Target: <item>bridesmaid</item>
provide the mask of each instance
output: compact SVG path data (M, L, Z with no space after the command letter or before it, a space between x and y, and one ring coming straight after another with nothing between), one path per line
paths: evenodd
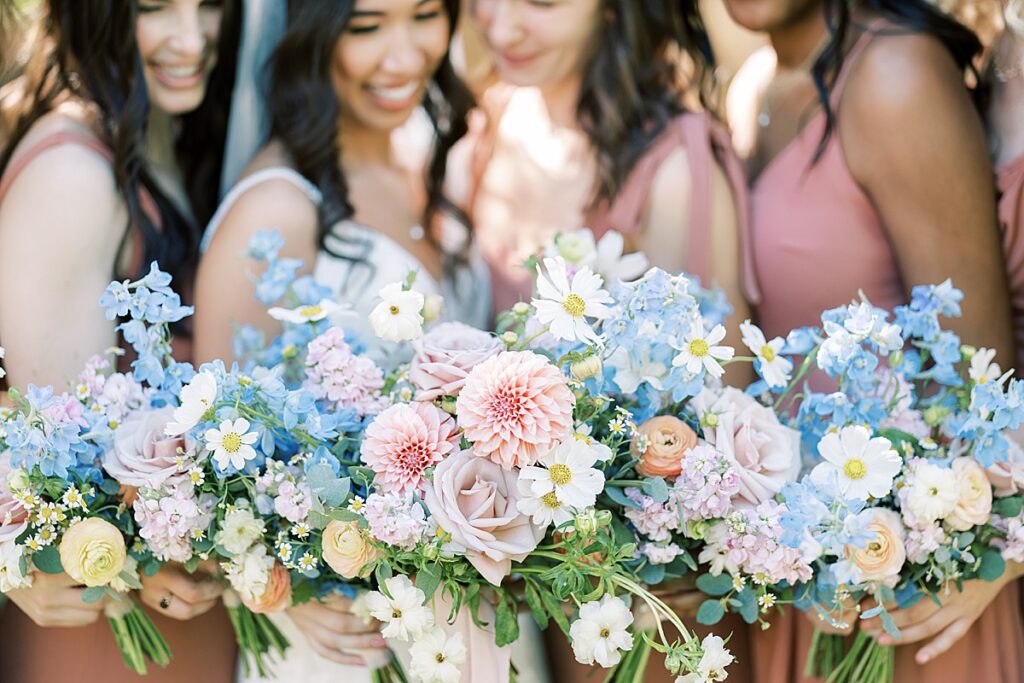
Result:
M1015 358L1008 295L999 245L991 167L980 119L963 84L963 74L981 47L974 35L921 0L865 0L853 7L843 0L725 0L732 17L743 27L768 34L772 46L753 58L735 80L728 103L739 149L747 155L751 175L754 255L763 298L756 314L767 335L784 334L793 327L814 324L821 310L851 301L861 289L876 304L889 308L906 302L912 286L951 278L964 292L964 317L950 324L968 343L997 349L1000 358ZM916 645L897 648L896 681L1020 681L1024 675L1024 632L1017 600L1019 567L1011 567L1000 583L970 582L939 611L929 602L893 616L902 628L920 622L973 626L954 649L925 663L915 659ZM800 680L813 626L809 618L789 613L754 639L754 663L759 680L783 683ZM860 625L872 632L880 630L876 619ZM912 640L919 629L905 629L903 638Z
M453 154L452 168L468 168L468 204L479 241L494 278L495 310L501 310L530 295L531 274L520 265L560 232L590 226L598 238L611 228L624 234L629 250L644 250L653 264L672 272L687 271L723 288L735 308L731 329L750 315L747 302L758 299L740 226L746 217L745 179L721 126L707 112L687 109L682 103L688 93L681 87L680 48L696 68L692 83L704 84L710 50L696 2L637 2L633 0L564 0L560 2L529 2L525 0L472 0L470 9L494 56L501 82L486 94L472 134ZM548 642L555 680L584 680L596 672L575 663L561 633L550 632ZM729 646L740 661L745 660L745 632L739 620L718 628L736 632ZM649 666L647 680L670 680L658 659ZM682 614L694 608L692 597L682 594L673 601ZM731 673L730 680L745 680L739 665ZM731 376L739 384L748 378Z
M187 295L196 262L199 230L214 208L224 132L221 117L233 79L239 10L232 1L168 0L49 0L45 6L45 45L4 103L16 122L0 157L0 331L10 385L62 385L81 370L87 357L118 342L114 329L96 302L110 278L138 279L155 259ZM81 590L66 575L37 574L33 587L11 592L0 617L0 667L4 680L32 683L73 679L85 682L140 680L126 670L108 626L98 622L103 605L83 603ZM179 568L168 566L144 581L140 596L175 654L169 668L152 670L146 681L199 680L224 683L231 681L234 663L233 633L218 600L220 589L214 581L196 581ZM188 356L188 331L181 329L175 350Z
M384 284L405 279L410 270L418 272L414 287L423 293L444 295L444 317L486 329L490 315L489 273L473 243L467 220L445 187L447 158L452 145L464 135L472 98L456 76L448 54L451 28L458 22L460 0L348 0L344 2L293 2L288 30L274 56L270 102L273 136L225 198L210 226L197 286L196 348L199 359L231 358L232 323L248 324L272 336L281 329L257 301L243 254L256 231L277 226L285 240L283 256L301 259L319 283L332 289L335 299L352 305L354 330L382 366L400 362L392 345L376 340L366 321ZM367 667L387 658L377 626L367 626L349 612L350 601L338 598L295 606L284 615L272 616L293 643L278 669L289 679L306 683L369 682ZM520 641L511 649L520 682L541 683L546 679L537 628L530 628L528 615L522 622ZM465 665L465 678L478 657Z

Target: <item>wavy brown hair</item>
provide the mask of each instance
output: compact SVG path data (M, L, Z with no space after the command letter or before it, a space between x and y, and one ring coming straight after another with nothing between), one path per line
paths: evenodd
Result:
M8 165L15 149L34 124L68 94L92 104L99 110L100 139L112 150L116 184L128 208L129 222L125 229L125 240L130 229L139 229L143 242L143 265L156 260L164 270L180 278L189 278L198 256L199 225L205 225L215 210L240 31L241 0L224 0L218 60L207 87L207 95L198 109L180 117L180 133L175 143L195 221L183 215L163 193L144 165L144 149L150 104L135 36L137 0L47 0L42 17L42 49L28 66L22 85L26 97L0 158L0 174ZM143 189L153 197L159 210L160 226L156 226L141 207L140 193Z
M577 121L596 153L598 170L593 201L613 200L636 163L673 118L684 112L684 88L680 80L679 48L690 56L696 70L695 79L701 82L712 59L711 50L695 0L602 0L598 11L600 15L596 47L585 69L576 111Z
M323 200L319 210L318 241L319 247L340 258L348 258L331 250L325 241L332 226L354 215L347 184L339 163L342 153L338 141L340 106L331 80L332 56L355 7L355 0L291 0L289 26L271 60L271 89L269 96L273 135L281 140L297 170L321 191ZM447 52L429 86L423 106L433 126L435 139L425 176L427 202L423 218L423 227L433 226L441 213L449 213L469 227L469 217L444 195L443 188L449 151L467 132L467 116L474 103L472 95L456 74ZM443 0L450 27L454 29L459 17L459 0ZM446 256L462 256L444 254L434 230L426 229L427 239Z

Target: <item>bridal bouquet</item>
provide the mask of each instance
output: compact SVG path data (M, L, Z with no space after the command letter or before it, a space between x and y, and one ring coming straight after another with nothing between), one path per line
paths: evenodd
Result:
M912 302L889 313L863 301L823 313L821 330L800 330L790 336L792 349L808 354L796 378L818 369L836 390L822 392L805 385L803 396L783 395L780 402L791 400L799 406L793 423L802 430L805 449L820 458L806 478L782 487L781 541L813 566L813 579L784 584L795 591L796 604L826 621L840 623L845 610L856 609L862 618L879 617L888 632L899 635L887 612L894 604L905 608L924 598L939 601L968 579L996 580L1004 571L1004 557L1018 558L1021 499L1019 495L1020 450L1006 434L1024 423L1024 383L999 370L992 351L962 346L956 334L942 329L938 317L959 315L961 294L949 284L914 288ZM851 645L840 637L817 634L807 670L833 681L892 681L894 655L861 632Z
M131 316L119 329L138 352L130 374L112 373L110 359L100 356L91 357L70 392L59 393L52 387L29 386L24 393L13 389L8 393L15 407L0 410L0 592L31 586L34 572L64 573L86 587L83 597L88 602L106 600L105 611L126 664L137 673L146 673L146 659L164 667L170 660L169 648L145 611L128 594L141 586L139 572L154 573L159 566L129 508L137 496L131 480L122 477L121 457L144 452L160 452L167 463L172 461L179 444L141 438L138 430L140 415L161 411L191 370L170 360L167 327L192 313L169 288L170 278L153 267L141 281L111 283L101 300L109 318ZM147 472L154 480L176 476L173 464L161 469Z

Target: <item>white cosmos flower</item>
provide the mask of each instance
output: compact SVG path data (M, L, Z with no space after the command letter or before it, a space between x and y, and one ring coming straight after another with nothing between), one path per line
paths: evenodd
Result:
M642 276L648 268L649 264L648 257L642 252L636 252L624 255L624 240L622 234L614 230L606 233L597 244L593 267L595 271L603 277L606 285L610 285L620 280L626 282L632 281Z
M218 388L215 376L210 371L202 371L195 375L191 381L182 388L180 396L181 405L173 411L173 420L165 428L165 434L169 436L178 436L186 433L198 424L206 413L212 408L216 400Z
M406 575L397 575L385 580L385 586L391 598L379 591L371 591L366 598L366 605L371 616L382 623L381 633L385 638L403 641L418 640L434 626L433 613L424 605L426 598L424 592L413 585Z
M735 659L729 650L724 647L724 640L718 636L710 634L702 640L701 648L703 653L697 667L697 671L677 678L675 683L715 683L726 680L728 673L726 669Z
M387 341L406 341L415 339L421 336L424 322L423 311L425 300L424 295L415 291L402 289L402 284L397 282L386 285L377 293L381 300L370 314L369 319L374 332L378 337Z
M838 433L832 432L825 435L818 444L818 451L825 461L816 466L812 472L812 479L819 481L827 480L829 472L835 471L842 495L866 501L869 497L882 498L890 492L895 476L901 471L902 461L889 440L883 437L873 437L868 429L859 425L843 427Z
M575 658L581 663L588 665L596 663L608 669L618 664L621 659L621 652L631 650L633 646L633 637L628 630L633 621L633 616L629 608L623 600L606 594L600 600L585 603L580 607L579 616L570 627L570 637Z
M905 503L918 524L930 524L944 519L953 512L960 498L960 484L954 471L928 462L921 462L914 467L907 486Z
M539 459L539 464L544 466L527 466L520 471L519 480L531 481L531 493L538 498L551 492L564 504L576 510L581 510L594 504L597 496L604 488L604 473L593 467L603 453L599 453L585 441L569 436Z
M31 571L27 573L22 571L22 561L25 548L13 539L0 544L0 592L5 593L14 589L31 587L33 578Z
M268 315L277 320L297 324L317 322L329 317L333 318L342 315L353 315L348 305L339 303L325 298L315 305L306 305L291 309L276 307L268 308Z
M209 429L205 434L206 449L213 452L213 459L221 470L227 470L230 465L239 470L245 467L246 462L255 458L257 454L252 446L260 437L256 431L249 432L250 423L245 418L239 418L233 421L224 419L218 429Z
M409 671L423 683L458 683L461 679L461 666L466 662L467 650L461 633L455 633L449 639L441 627L436 627L411 645L409 650L411 661Z
M539 496L533 493L533 481L520 477L516 482L521 496L516 506L519 512L530 517L532 522L540 528L545 528L553 524L559 526L574 519L574 513L551 491Z
M602 287L602 279L588 267L583 267L574 274L571 283L568 277L565 261L561 258L545 258L544 263L544 272L538 272L537 281L538 298L532 300L537 319L543 325L548 326L551 335L561 340L580 341L590 344L597 344L600 340L587 318L598 320L606 318L611 312L607 305L614 301Z
M785 344L785 340L779 336L767 342L763 331L747 319L740 327L743 342L756 356L760 364L761 375L770 387L785 387L789 382L792 369L792 362L780 354Z
M683 339L680 345L678 339L671 345L681 353L676 355L672 362L673 366L678 367L682 366L689 372L695 375L703 370L714 377L721 377L724 372L721 362L731 360L734 355L734 349L728 346L717 345L725 338L726 330L722 325L717 325L709 332L704 331L703 321L699 317L691 323L689 334Z

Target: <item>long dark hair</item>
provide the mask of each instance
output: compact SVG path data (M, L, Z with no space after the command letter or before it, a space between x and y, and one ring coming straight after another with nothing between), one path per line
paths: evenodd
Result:
M15 149L33 125L68 94L93 104L99 110L100 138L112 150L115 179L129 211L124 240L132 229L139 229L143 242L143 265L154 260L177 278L188 279L198 257L199 225L205 225L216 208L229 105L234 82L241 16L241 0L224 0L218 60L207 87L207 95L198 109L181 117L176 147L195 221L182 214L160 189L144 164L145 134L150 105L135 37L136 0L48 0L41 33L46 46L25 74L26 101L0 158L0 173L8 166ZM155 225L141 206L141 190L152 196L159 210L160 226Z
M680 45L690 54L698 68L703 69L710 59L710 47L698 13L687 11L686 4L695 10L695 0L682 3L663 0L602 0L599 10L600 24L595 41L595 50L585 69L575 117L597 155L597 175L594 203L614 199L632 169L652 142L660 135L671 120L683 112L683 89L679 81L679 65L676 50Z
M338 143L340 106L331 79L331 62L335 47L353 12L355 0L328 2L313 0L291 0L288 27L272 58L271 90L269 96L273 135L281 140L299 172L318 187L324 197L319 210L318 241L321 249L333 253L326 240L332 225L353 215L347 183L338 161L342 153ZM423 221L427 239L441 251L438 237L431 228L441 213L449 213L469 228L469 217L445 196L443 188L449 150L468 132L467 116L474 103L472 95L456 74L447 53L434 75L423 104L435 132L435 139L425 178L427 201ZM452 31L459 18L459 0L443 0Z
M938 39L948 50L960 71L966 72L974 70L974 58L982 51L982 44L972 31L925 0L861 0L861 5L868 8L881 17L890 21L900 30L926 34ZM824 0L823 8L830 39L812 67L812 75L820 102L825 112L825 129L816 154L816 159L820 157L835 128L836 118L830 102L832 88L843 67L851 28L854 27L849 0ZM982 96L978 91L977 98Z

